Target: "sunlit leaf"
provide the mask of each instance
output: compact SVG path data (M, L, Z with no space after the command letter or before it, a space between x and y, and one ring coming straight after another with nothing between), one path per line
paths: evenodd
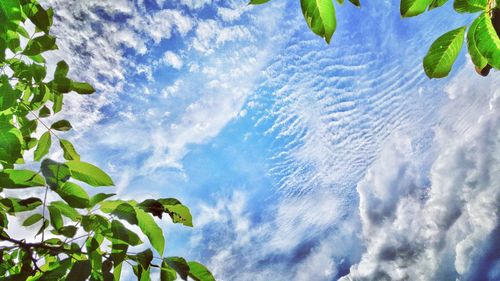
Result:
M448 32L441 36L432 44L423 61L424 69L428 77L433 78L440 78L448 75L462 47L466 27L461 27Z
M50 216L50 222L53 228L57 230L58 229L62 227L63 227L63 221L61 213L59 209L53 206L48 206L48 208Z
M474 21L473 25L476 24L477 26L474 31L473 36L475 42L478 50L482 56L488 60L488 63L496 69L500 69L500 39L497 34L491 19L487 13L483 13Z
M22 53L28 56L32 56L40 54L46 51L59 49L58 48L56 44L56 39L54 36L48 35L43 35L30 40Z
M331 38L336 28L336 22L335 11L334 6L332 0L301 0L301 6L303 14L307 24L312 31L319 36L324 38L327 43L330 43Z
M30 216L25 220L24 221L22 225L25 226L30 226L38 222L38 221L42 220L43 216L42 215L37 213Z
M63 157L67 160L74 160L78 161L80 160L80 156L75 149L72 143L64 139L60 139L59 142L60 146L63 150L64 154Z
M39 161L48 153L51 146L51 133L47 130L40 138L38 142L38 145L34 153L34 159L35 161Z
M139 227L143 233L147 236L150 242L154 249L158 252L160 256L163 256L163 252L165 247L165 240L162 229L158 225L154 220L152 216L142 210L143 209L136 208L136 213Z
M99 168L91 164L85 162L77 161L69 161L65 164L69 166L72 173L72 177L76 179L86 183L92 186L98 187L99 186L110 186L114 185L112 179L103 171Z
M19 130L9 123L0 121L0 162L10 163L14 163L18 159L21 157L21 153L22 135Z
M487 0L455 0L453 4L454 10L460 13L474 13L478 12L483 11L486 9L488 2Z
M196 281L215 281L215 279L210 271L203 265L195 261L190 261L189 263L188 261L189 269L189 276Z
M424 12L431 3L434 0L401 0L400 7L400 14L404 17L412 17L420 14Z
M70 182L65 182L63 186L56 191L61 198L68 203L69 206L75 208L84 208L88 207L89 203L89 196L85 190L77 184Z
M86 83L71 81L71 89L79 94L83 95L87 95L91 94L95 92L95 90L90 84Z
M37 173L33 171L27 170L18 170L7 169L0 171L0 188L20 188L31 187L44 186L45 182L44 178Z
M6 198L0 199L0 203L4 206L7 213L11 214L33 210L39 206L42 205L42 201L38 198L33 197L25 199L11 198Z

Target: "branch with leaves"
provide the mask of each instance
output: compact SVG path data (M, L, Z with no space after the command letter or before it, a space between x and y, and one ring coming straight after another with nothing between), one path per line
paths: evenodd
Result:
M429 78L440 78L448 76L466 38L468 51L478 74L486 77L492 68L496 70L500 69L500 0L454 0L453 6L455 11L459 13L479 13L481 14L471 23L467 31L467 25L450 31L441 36L434 41L423 60L424 71ZM335 14L335 7L332 0L300 0L303 15L308 26L314 33L323 38L329 44L336 29L337 22ZM444 5L449 0L401 0L400 7L400 13L402 17L411 17L416 16ZM250 0L249 4L257 5L266 3L271 0ZM355 7L360 7L360 0L349 0ZM343 4L344 0L337 0L339 5Z
M89 84L75 81L68 77L69 65L62 60L57 64L52 81L47 78L47 67L43 53L57 49L56 38L49 33L54 13L52 9L45 9L35 0L0 0L0 236L0 280L120 280L122 265L131 266L138 280L150 280L151 268L157 268L162 281L190 278L199 281L214 281L214 277L202 264L179 257L164 257L165 241L163 231L155 220L168 216L173 222L192 227L192 219L189 209L175 198L149 199L142 201L111 199L116 194L98 193L90 196L86 188L114 186L113 181L104 171L92 164L82 161L80 155L71 142L56 135L73 129L71 123L65 119L50 123L43 118L53 117L63 109L65 95L72 92L82 95L94 94L94 88ZM25 217L22 225L30 238L10 237L9 232L9 222ZM52 137L56 138L63 153L64 161L55 161L47 157L52 145ZM152 247L138 253L129 250L144 243L136 232L131 230L132 226L140 230L148 240ZM41 196L24 198L27 189ZM26 30L27 23L35 26L34 33L30 35ZM33 159L26 159L29 151L33 151ZM27 167L39 166L38 172ZM44 131L38 139L39 128ZM61 200L47 200L56 197Z

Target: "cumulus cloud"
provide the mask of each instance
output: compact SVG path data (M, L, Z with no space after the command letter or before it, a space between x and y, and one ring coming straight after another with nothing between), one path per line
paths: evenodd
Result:
M166 64L178 70L182 68L183 64L183 61L180 56L175 53L171 51L167 51L164 55L163 60Z
M499 84L498 78L483 79L474 74L471 65L467 65L448 87L455 97L445 109L445 120L436 130L436 142L439 152L428 174L419 169L414 149L406 137L397 136L389 143L357 188L360 196L360 214L362 219L364 240L367 248L359 263L351 267L350 274L340 280L451 280L459 277L465 280L495 280L487 277L493 271L500 257L490 256L496 244L488 238L498 232L500 220L500 172L500 91L494 86ZM469 109L465 117L456 119L456 108ZM485 255L489 255L480 272L476 271L480 260L485 260ZM450 119L449 114L455 114Z

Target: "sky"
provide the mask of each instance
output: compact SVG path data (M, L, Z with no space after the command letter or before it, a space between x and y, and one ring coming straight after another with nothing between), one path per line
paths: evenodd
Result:
M401 19L397 1L362 1L360 10L349 3L337 6L337 29L330 46L309 31L301 14L299 1L274 0L263 6L248 6L244 0L148 0L80 1L42 0L43 4L55 8L53 33L58 37L59 50L48 53L49 62L67 61L71 69L69 76L95 85L98 94L90 96L68 96L63 113L75 128L69 135L85 161L99 165L114 178L119 196L130 199L176 197L192 209L194 229L160 221L167 240L166 253L204 262L220 281L315 280L500 280L500 78L494 70L487 78L476 75L464 48L448 78L427 79L420 62L434 39L445 32L468 23L473 18L454 13L451 3L415 18ZM134 280L128 269L123 280Z

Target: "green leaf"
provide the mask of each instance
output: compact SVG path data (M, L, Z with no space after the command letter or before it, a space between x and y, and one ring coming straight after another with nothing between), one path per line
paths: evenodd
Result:
M134 207L132 207L129 203L119 200L115 201L106 201L102 203L100 208L101 210L102 211L106 213L110 213L116 216L121 219L126 220L128 223L136 225L138 224L138 220L136 216L136 212Z
M69 273L66 277L66 280L77 281L85 281L89 277L91 272L91 268L90 261L88 260L79 260L74 263Z
M42 219L43 217L42 215L37 213L32 215L25 220L22 225L25 226L30 226L36 223Z
M73 178L74 178L95 187L102 186L113 186L114 184L111 178L103 171L97 167L91 164L85 162L79 161L69 161L65 163L69 166L72 173Z
M89 204L89 208L92 208L97 204L101 202L106 199L116 195L117 194L111 194L99 193L91 197Z
M164 205L166 211L170 216L171 217L173 222L176 223L181 223L186 226L192 227L193 226L192 221L192 216L188 208L185 206L181 204L176 204L178 205Z
M215 281L215 279L210 271L203 265L195 261L189 261L188 264L190 269L189 272L189 276L196 281Z
M335 11L334 6L332 0L301 0L301 6L304 17L310 29L316 34L324 38L327 43L330 43L331 38L336 28L336 24Z
M123 241L124 242L130 245L135 246L141 244L142 244L142 242L137 234L129 230L120 222L116 220L112 220L111 226L112 238Z
M51 206L58 209L62 215L70 219L75 222L80 220L82 217L76 210L65 203L61 201L54 201L50 203L50 207Z
M109 229L110 225L109 221L104 217L99 215L93 214L92 215L84 216L82 218L82 226L86 232L94 231L96 233L101 233L105 232Z
M349 0L351 3L357 7L360 7L360 0Z
M53 93L53 105L52 110L53 108L54 113L57 113L61 111L63 103L63 95L58 93Z
M449 1L447 0L433 0L429 6L428 9L429 11L435 8L441 7L442 6Z
M153 254L151 250L149 249L144 250L146 251L141 252L134 256L132 256L136 262L142 266L142 268L147 270L150 266L151 262L153 259Z
M1 75L0 78L0 111L3 111L15 105L17 100L19 97L19 92L15 91L10 85L8 76L4 75Z
M56 191L61 198L68 203L69 206L75 208L87 208L89 204L89 196L85 190L77 184L70 182L66 182L62 187L56 190Z
M164 259L164 261L180 275L183 280L186 280L190 269L188 264L184 258L180 257L169 257Z
M67 63L63 60L58 62L54 73L54 78L55 80L59 79L66 78L67 75L69 71L69 67Z
M473 25L476 24L477 26L474 31L473 36L475 42L478 50L482 56L488 60L488 63L496 69L500 69L500 40L497 34L493 25L490 17L485 13L483 13L474 21Z
M59 229L62 227L63 227L63 221L61 213L59 209L53 206L48 206L48 208L50 216L50 222L54 229L58 230Z
M62 148L64 153L63 157L67 160L74 160L78 161L80 160L80 156L75 149L72 143L64 139L60 139L59 143L61 148Z
M21 11L20 5L18 0L3 0L1 1L0 2L0 24L3 25L16 25L22 20Z
M102 271L102 256L100 253L100 245L102 241L99 240L101 239L95 239L98 237L92 237L91 239L87 240L86 245L86 247L90 261L91 265L91 280L103 280Z
M251 1L247 4L250 5L254 5L263 4L268 2L271 0L249 0Z
M14 188L20 188L31 187L44 186L45 182L44 178L37 173L33 171L27 170L18 170L6 169L1 171L0 172L0 188L7 188L5 189Z
M454 9L459 13L474 13L478 12L483 11L485 10L488 4L488 0L455 0L453 4Z
M163 256L165 245L165 240L162 229L158 225L154 220L153 217L139 208L135 209L137 215L138 225L141 230L148 238L150 242L154 249L158 252L160 256Z
M29 56L34 56L50 50L54 50L58 49L56 43L56 39L54 36L48 35L43 35L38 37L37 37L29 41L22 54Z
M482 69L487 65L488 61L479 51L475 40L474 35L477 30L478 24L478 20L475 20L470 27L467 33L467 47L472 60L475 66L476 66L480 69Z
M61 186L70 178L71 174L69 167L65 164L54 161L47 158L42 161L41 166L41 171L45 178L48 185L54 190Z
M56 234L59 234L64 236L70 238L74 237L78 229L76 226L75 226L69 225L71 226L64 226L56 230L58 231L54 233Z
M51 133L48 131L41 136L36 149L34 153L34 159L35 161L39 161L48 153L51 146Z
M33 197L25 199L11 198L6 198L0 199L0 204L4 206L7 213L12 214L20 212L30 211L33 210L39 206L42 205L42 201L38 198Z
M160 276L160 280L163 281L175 281L177 278L177 274L176 274L175 270L169 267L165 260L162 261Z
M432 44L423 61L424 69L428 77L433 78L441 78L448 75L462 47L466 27L461 27L448 32L441 36Z
M138 207L151 214L160 218L161 219L163 214L165 211L165 209L163 205L160 201L152 199L148 199L136 205Z
M401 16L406 17L412 17L420 14L424 12L431 3L434 0L401 0L400 7L400 12Z
M27 3L24 10L26 14L30 20L38 29L43 31L46 33L48 33L53 21L53 12L51 8L47 10L43 9L43 7L37 3L34 6L33 3Z
M40 109L39 114L39 118L43 118L48 117L51 115L50 109L48 107L44 106Z
M20 131L8 122L0 122L0 162L8 163L12 164L21 157L21 153L22 135Z
M60 120L52 124L51 129L53 129L59 131L68 131L73 128L72 127L69 121L62 119L64 120Z
M95 92L95 90L90 84L86 83L71 81L71 89L81 95L87 95L91 94Z

